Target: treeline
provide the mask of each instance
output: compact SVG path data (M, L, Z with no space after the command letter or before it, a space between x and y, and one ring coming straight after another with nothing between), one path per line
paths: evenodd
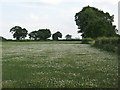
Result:
M33 31L29 33L28 32L25 28L21 28L20 26L14 26L14 27L10 29L10 33L11 31L13 35L13 38L16 38L16 40L24 40L25 38L26 36L27 38L27 34L31 40L46 40L51 37L51 34L53 39L54 40L58 40L58 38L62 38L62 33L58 32L60 31L57 32L52 35L50 30L51 29L41 29Z
M58 41L60 37L61 39L62 37L62 33L60 31L56 31L58 32L52 34L50 30L51 29L41 29L33 31L29 33L28 32L26 29L19 26L14 26L14 27L10 29L10 31L13 35L13 38L17 38L15 39L20 41L21 40L25 40L25 36L26 38L28 34L30 40L36 40L34 41L41 40L45 40L43 41L49 40L49 39L52 35L52 39ZM71 37L73 36L68 34L65 36L66 40L71 40L72 38Z

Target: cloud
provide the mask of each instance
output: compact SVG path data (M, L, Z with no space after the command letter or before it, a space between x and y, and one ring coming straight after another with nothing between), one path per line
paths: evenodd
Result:
M35 15L37 14L31 13L30 13L28 17L24 18L28 21L33 21L31 22L35 21L38 21L39 20L39 16Z
M1 0L1 2L10 2L8 3L13 2L35 2L44 3L51 4L55 4L55 5L60 3L64 0Z
M118 4L119 0L97 0L94 2L99 3L105 4L108 5L114 5Z
M62 2L64 0L39 0L40 2L52 4L58 4Z

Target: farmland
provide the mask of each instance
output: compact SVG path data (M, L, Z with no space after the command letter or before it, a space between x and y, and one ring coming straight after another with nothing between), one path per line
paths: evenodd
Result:
M118 61L117 56L116 54L105 51L100 50L90 46L89 44L80 44L80 42L76 41L71 42L69 41L64 42L64 41L58 42L60 41L55 41L53 42L3 42L2 50L2 77L3 81L2 82L3 88L117 88L118 86Z

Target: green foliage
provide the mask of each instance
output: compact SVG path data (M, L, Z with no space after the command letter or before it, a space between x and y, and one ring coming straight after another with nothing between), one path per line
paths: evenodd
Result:
M41 40L48 40L46 39L51 37L51 33L49 29L40 29L38 30L38 34L37 38L39 38Z
M92 38L83 38L82 40L82 44L89 44L94 41Z
M27 36L28 32L24 27L23 30L20 26L16 26L12 28L11 27L10 32L14 33L13 34L13 38L16 38L16 40L21 40L25 38Z
M52 35L53 40L59 41L58 40L58 38L62 38L62 33L60 33L59 31L55 33Z
M1 36L0 37L0 41L7 41L7 39Z
M117 33L116 27L117 26L113 25L112 24L114 18L113 14L111 17L110 14L108 12L104 13L103 11L99 10L98 9L93 7L87 6L88 7L84 7L81 12L76 13L75 17L76 25L79 27L77 28L81 30L78 31L78 33L82 33L83 38L89 38L87 37L94 38L105 36L109 37L114 36L116 36L116 31Z
M94 45L95 46L99 48L101 48L108 51L117 52L118 48L118 43L119 37L108 37L110 38L106 37L100 37L96 39Z
M71 40L72 35L67 34L66 37L65 35L66 40Z
M29 34L29 38L35 40L46 40L51 37L51 31L48 29L40 29L37 31L33 31L30 33Z
M28 34L30 39L38 40L37 39L37 31L32 31L32 32Z

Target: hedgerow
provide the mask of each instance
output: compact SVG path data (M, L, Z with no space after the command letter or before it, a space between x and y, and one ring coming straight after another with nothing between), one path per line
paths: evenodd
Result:
M94 40L91 38L83 38L82 40L82 44L91 44Z
M104 50L105 50L113 52L117 52L118 51L118 47L119 41L118 43L119 37L100 37L96 39L95 42L93 46L100 48Z

